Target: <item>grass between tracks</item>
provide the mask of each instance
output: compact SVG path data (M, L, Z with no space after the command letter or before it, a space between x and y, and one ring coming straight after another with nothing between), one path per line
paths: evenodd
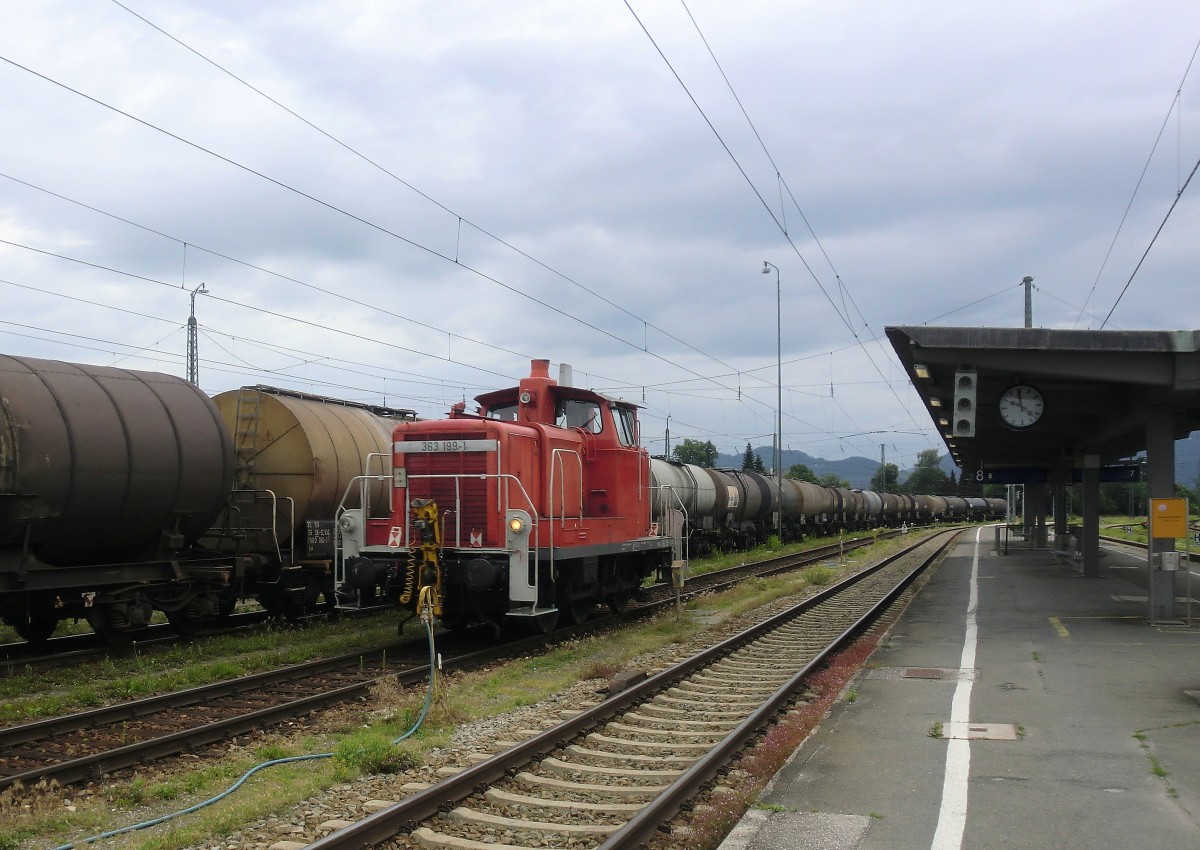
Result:
M402 690L384 680L367 704L335 710L289 734L284 729L247 747L234 741L219 760L195 759L196 767L176 766L167 773L149 767L120 782L97 785L90 790L44 788L0 795L0 850L52 846L175 811L222 792L245 771L267 759L332 751L334 758L270 768L250 779L240 791L218 804L160 827L106 840L98 847L172 850L210 841L277 813L290 813L319 791L369 773L399 773L424 764L432 750L447 745L458 726L529 705L585 680L606 679L641 655L679 644L704 645L707 626L695 618L667 614L636 626L563 645L542 655L521 657L479 671L442 677L432 708L419 733L394 748L389 742L408 730L420 712L425 694L424 686ZM135 672L115 675L110 686L100 674L74 677L94 679L90 687L103 693L145 687L161 690L183 676L188 683L213 675L214 665L233 663L227 676L326 653L351 651L343 642L352 636L319 638L323 650L308 644L303 631L267 636L266 645L247 652L244 638L231 638L230 661L175 659L176 671L146 670L145 677L158 685L136 684L143 678ZM787 575L748 581L729 591L689 604L721 619L737 616L777 599L798 594L912 541L886 541L847 557L846 567L830 564ZM781 550L765 548L756 553L759 558L774 557ZM772 747L783 755L794 746L782 741ZM372 629L361 622L340 626L356 631ZM394 629L392 618L385 618L382 630ZM30 707L46 698L29 698Z

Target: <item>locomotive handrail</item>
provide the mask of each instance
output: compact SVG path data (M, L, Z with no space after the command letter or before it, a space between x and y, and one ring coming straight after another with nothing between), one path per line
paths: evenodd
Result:
M554 484L555 470L562 466L562 456L569 454L575 458L579 466L579 514L578 521L582 526L583 518L583 470L582 459L577 452L563 448L555 448L552 452L550 470L548 515L549 527L549 547L550 567L552 574L554 567L555 540L554 507ZM565 482L566 478L564 470L560 484L562 491L560 502L562 509L561 521L565 522L566 516ZM535 593L537 583L535 570Z
M350 510L346 506L346 502L352 489L358 484L364 492L366 487L365 480L392 481L392 475L364 475L354 476L348 483L335 510L333 531L334 539L334 559L335 581L340 584L345 581L345 547L343 542L345 535L342 530L340 521L342 516ZM360 492L360 501L364 526L369 516L369 509L366 502L362 501ZM389 491L389 506L391 496ZM366 542L364 533L364 543Z
M652 487L649 489L668 492L673 496L679 505L679 510L683 516L683 525L681 529L680 537L683 550L681 559L690 563L690 537L682 532L688 527L688 512L685 504L673 485L667 484ZM664 501L662 516L668 516L668 509ZM655 501L652 496L651 503ZM659 528L660 535L663 530ZM672 547L674 555L674 547Z
M365 455L363 475L357 476L353 480L360 480L360 506L363 510L365 517L370 515L369 506L371 502L369 497L368 480L392 481L394 473L392 470L391 453L372 452ZM393 497L394 487L386 487L388 513L389 517L394 510ZM375 476L370 473L373 459L379 459L381 463L379 476ZM349 489L343 496L343 504Z

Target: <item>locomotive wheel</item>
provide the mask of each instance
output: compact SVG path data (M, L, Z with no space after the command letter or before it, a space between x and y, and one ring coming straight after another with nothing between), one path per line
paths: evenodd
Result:
M623 614L627 611L637 580L633 567L624 559L618 559L614 568L614 579L619 588L615 591L604 596L604 602L614 614Z
M557 627L560 615L560 610L553 610L530 618L533 627L536 633L545 635L551 633Z
M605 596L605 603L614 614L624 614L628 610L630 601L632 594L630 590L623 588L619 591Z
M439 621L443 628L453 631L461 630L471 625L474 621L469 612L467 604L468 600L465 592L459 585L449 585L443 595L442 608L442 613Z
M584 595L578 591L574 591L569 587L564 587L560 590L558 604L563 617L568 624L580 624L585 623L595 606L595 600L590 594Z

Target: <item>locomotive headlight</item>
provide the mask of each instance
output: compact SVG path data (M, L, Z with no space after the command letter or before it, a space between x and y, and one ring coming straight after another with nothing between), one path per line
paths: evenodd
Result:
M524 523L522 519L518 517L512 517L509 521L509 529L515 534L520 533L524 527Z

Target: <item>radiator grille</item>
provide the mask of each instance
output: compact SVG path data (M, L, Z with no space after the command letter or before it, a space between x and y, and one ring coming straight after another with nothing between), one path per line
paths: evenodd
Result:
M487 499L488 487L496 487L495 482L478 477L486 473L487 454L483 452L439 452L435 453L411 453L406 455L405 462L408 475L408 499L434 499L444 522L444 546L468 545L470 532L485 533L483 545L495 545L486 537L488 512ZM421 478L426 475L447 476L465 476L456 478ZM461 529L462 541L455 540L455 528ZM460 515L454 515L457 497ZM422 435L422 439L430 439L431 435Z

